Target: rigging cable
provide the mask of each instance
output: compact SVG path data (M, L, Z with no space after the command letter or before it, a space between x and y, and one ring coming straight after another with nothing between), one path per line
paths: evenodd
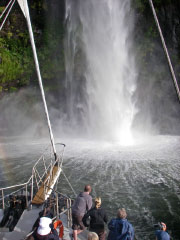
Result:
M10 0L8 4L5 8L0 16L0 20L4 14L9 6L13 0Z
M16 0L14 0L9 9L0 27L0 32L2 28L3 27L6 20L14 4ZM4 15L4 13L7 9L9 5L12 1L11 0L1 15L0 18Z
M167 49L166 45L161 29L157 16L155 10L152 0L149 0L150 6L151 6L154 18L159 31L160 37L163 45L164 51L168 61L169 67L171 72L175 87L179 100L180 102L180 91L177 81L174 70L172 66L171 60Z
M76 198L77 196L77 195L70 182L66 176L63 170L62 171L62 172L65 178L69 185L75 196Z

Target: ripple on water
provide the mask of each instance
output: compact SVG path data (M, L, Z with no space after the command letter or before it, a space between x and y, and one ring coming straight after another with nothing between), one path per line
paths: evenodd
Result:
M64 157L64 171L77 193L81 191L85 183L89 183L93 186L92 197L101 196L103 201L103 205L107 210L109 218L114 217L118 208L123 206L127 209L129 221L134 225L137 239L154 239L154 231L153 224L162 221L166 222L172 236L176 240L180 239L179 225L180 219L180 160L179 162L180 150L179 143L180 137L161 136L157 136L148 141L138 145L129 147L122 147L114 142L110 143L95 142L78 139L66 140L64 141L67 145ZM27 180L27 176L31 170L30 166L35 160L34 156L39 156L39 146L35 144L27 146L22 153L20 146L12 147L12 143L6 158L6 162L7 166L11 166L11 172L18 171L19 166L28 165L27 170L18 172L18 181ZM71 190L63 180L59 190L73 196ZM4 166L1 166L0 185L2 180L8 173ZM16 174L11 174L9 181L13 181ZM11 152L15 153L16 158L12 162L13 156ZM8 148L8 144L5 146ZM42 149L43 145L40 148Z

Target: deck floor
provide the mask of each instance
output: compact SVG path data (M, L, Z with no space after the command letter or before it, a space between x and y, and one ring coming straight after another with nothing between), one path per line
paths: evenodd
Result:
M36 220L39 216L39 212L42 211L42 208L40 207L33 206L33 209L31 210L25 210L21 216L21 217L16 226L12 232L0 232L0 240L21 240L25 238L30 231L31 233L32 227L33 225Z

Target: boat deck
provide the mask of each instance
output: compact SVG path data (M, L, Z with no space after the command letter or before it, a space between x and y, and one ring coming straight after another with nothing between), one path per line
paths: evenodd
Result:
M39 216L39 212L43 210L43 207L33 206L33 209L31 210L26 210L24 211L13 232L5 232L9 230L5 228L3 233L3 229L1 229L0 236L0 240L24 240L27 235L27 234L31 232L33 224L34 224L36 220ZM61 220L63 223L64 229L64 233L63 240L71 240L70 234L72 234L72 228L68 227L67 220L67 216L68 215L64 214L62 215L61 216ZM78 239L81 240L86 240L87 238L88 231L86 230L84 231L78 235Z
M73 238L70 238L70 234L72 235L73 230L71 229L73 228L68 227L67 224L67 216L68 215L64 214L60 216L62 217L60 218L63 223L64 229L64 233L63 240L70 240ZM87 240L87 236L89 231L85 230L83 232L78 235L78 239L81 240Z
M24 239L29 232L31 232L32 228L33 225L36 220L39 216L39 212L42 211L42 207L39 207L33 206L32 210L25 210L21 216L21 217L18 222L16 226L12 232L0 232L0 239L3 240L20 240ZM3 230L2 228L1 231Z

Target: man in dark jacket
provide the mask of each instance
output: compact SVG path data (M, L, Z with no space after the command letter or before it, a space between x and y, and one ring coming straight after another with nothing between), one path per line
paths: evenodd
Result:
M106 223L108 222L108 218L106 213L104 209L102 208L101 207L101 198L99 197L95 199L95 207L89 210L85 215L83 219L85 222L90 216L90 226L89 230L92 232L96 232L98 234L99 240L105 240L106 236L104 223Z
M109 223L108 226L109 230L108 240L134 240L134 230L131 224L127 221L126 217L127 217L126 211L123 207L122 209L119 209L117 214L117 218L112 219Z
M85 229L85 227L82 221L82 219L85 214L92 206L92 197L89 195L91 191L91 187L90 185L86 185L84 189L84 192L81 192L76 199L74 204L72 208L72 214L73 226L72 224L73 234L74 240L77 240L77 235Z

